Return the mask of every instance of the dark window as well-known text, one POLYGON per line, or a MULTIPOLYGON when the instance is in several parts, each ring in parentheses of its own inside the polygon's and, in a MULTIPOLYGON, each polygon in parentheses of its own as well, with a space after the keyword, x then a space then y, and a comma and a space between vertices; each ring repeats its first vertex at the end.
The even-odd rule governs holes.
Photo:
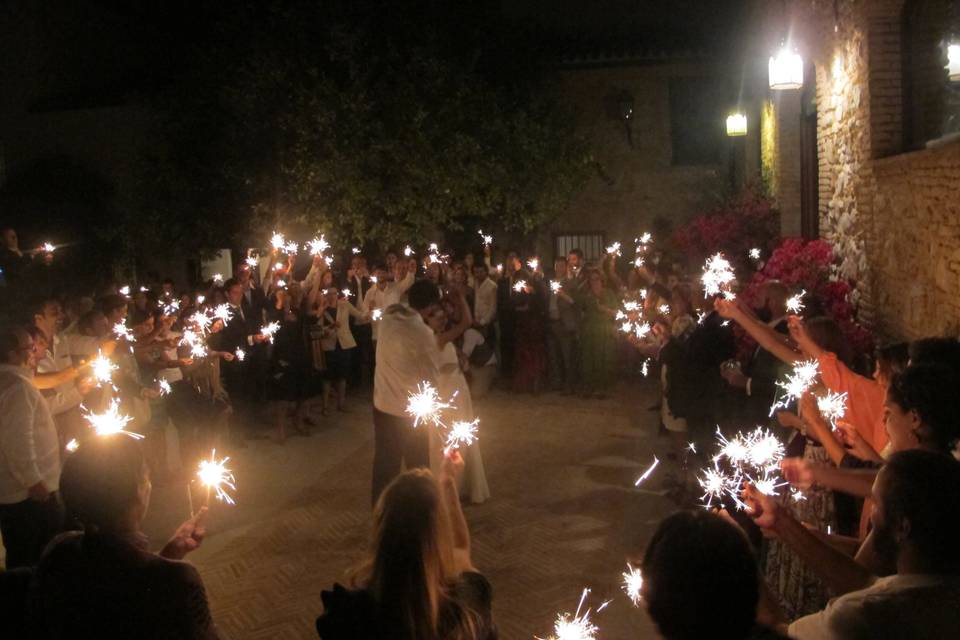
POLYGON ((720 82, 704 78, 684 78, 670 78, 669 87, 670 115, 670 126, 672 149, 672 165, 704 165, 721 163, 725 131, 725 112, 730 105, 720 82))
POLYGON ((555 257, 565 256, 573 249, 578 248, 583 252, 585 261, 595 261, 602 257, 605 251, 604 240, 604 235, 600 233, 585 232, 581 233, 557 234, 554 241, 555 253, 555 257))
POLYGON ((916 0, 906 2, 903 9, 902 36, 904 150, 923 149, 928 142, 960 133, 960 82, 950 82, 948 69, 948 45, 960 43, 960 0, 916 0))

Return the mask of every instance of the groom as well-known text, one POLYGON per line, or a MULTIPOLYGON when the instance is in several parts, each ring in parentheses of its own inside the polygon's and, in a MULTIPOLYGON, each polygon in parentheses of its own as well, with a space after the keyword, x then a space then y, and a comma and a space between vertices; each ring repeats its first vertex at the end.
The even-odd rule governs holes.
POLYGON ((438 375, 437 364, 439 352, 434 334, 425 321, 438 307, 440 299, 436 284, 426 280, 418 280, 408 289, 408 305, 394 304, 386 309, 379 321, 373 401, 375 448, 372 485, 372 501, 374 505, 384 489, 401 470, 402 462, 409 468, 429 466, 429 435, 426 427, 414 428, 412 417, 406 414, 407 397, 422 383, 429 383, 436 388, 438 375))

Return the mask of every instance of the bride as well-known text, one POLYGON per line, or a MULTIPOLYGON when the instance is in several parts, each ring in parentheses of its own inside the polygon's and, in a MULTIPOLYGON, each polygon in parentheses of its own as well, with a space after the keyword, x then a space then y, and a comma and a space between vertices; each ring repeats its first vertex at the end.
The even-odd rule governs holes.
MULTIPOLYGON (((438 382, 440 396, 445 399, 457 394, 453 402, 454 408, 449 412, 450 420, 472 422, 475 418, 469 386, 463 373, 461 359, 467 359, 457 349, 454 343, 472 324, 472 316, 463 292, 458 288, 452 287, 442 305, 430 318, 429 324, 435 333, 440 354, 438 365, 440 374, 438 382)), ((460 449, 465 465, 461 495, 476 504, 483 503, 490 495, 478 442, 474 441, 472 445, 460 449)))

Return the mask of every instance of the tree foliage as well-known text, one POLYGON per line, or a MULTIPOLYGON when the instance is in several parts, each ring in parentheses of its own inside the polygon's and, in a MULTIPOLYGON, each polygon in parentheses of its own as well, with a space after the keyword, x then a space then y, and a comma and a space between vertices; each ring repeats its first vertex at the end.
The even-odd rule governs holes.
POLYGON ((562 108, 543 77, 535 38, 502 23, 496 12, 481 2, 466 9, 462 3, 253 3, 216 23, 214 43, 197 56, 195 68, 167 98, 160 111, 169 115, 158 130, 162 137, 142 191, 156 217, 180 213, 166 230, 199 244, 211 242, 216 233, 240 240, 254 232, 259 239, 275 225, 324 231, 340 239, 387 243, 414 242, 437 230, 472 228, 529 232, 560 212, 588 175, 590 158, 585 142, 576 134, 574 117, 562 108))

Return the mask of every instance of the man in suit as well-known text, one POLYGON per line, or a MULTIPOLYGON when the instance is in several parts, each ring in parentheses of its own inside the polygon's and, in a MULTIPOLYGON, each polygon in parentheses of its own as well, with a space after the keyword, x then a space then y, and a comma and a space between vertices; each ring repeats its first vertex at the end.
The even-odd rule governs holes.
MULTIPOLYGON (((784 373, 784 365, 775 355, 757 345, 742 371, 735 367, 726 366, 722 368, 721 375, 734 392, 735 406, 739 407, 738 416, 749 424, 765 424, 768 420, 770 408, 776 397, 776 382, 784 373)), ((786 303, 790 295, 789 289, 779 281, 771 280, 764 284, 756 315, 779 333, 787 335, 788 331, 786 318, 787 314, 786 303)))
MULTIPOLYGON (((374 357, 372 331, 372 325, 370 319, 366 318, 359 319, 349 316, 349 326, 357 347, 352 354, 349 381, 351 387, 355 389, 362 385, 364 367, 371 372, 371 378, 374 365, 374 357)), ((367 265, 366 258, 361 255, 353 255, 342 288, 351 291, 347 299, 357 307, 361 307, 367 293, 372 286, 367 265)))

